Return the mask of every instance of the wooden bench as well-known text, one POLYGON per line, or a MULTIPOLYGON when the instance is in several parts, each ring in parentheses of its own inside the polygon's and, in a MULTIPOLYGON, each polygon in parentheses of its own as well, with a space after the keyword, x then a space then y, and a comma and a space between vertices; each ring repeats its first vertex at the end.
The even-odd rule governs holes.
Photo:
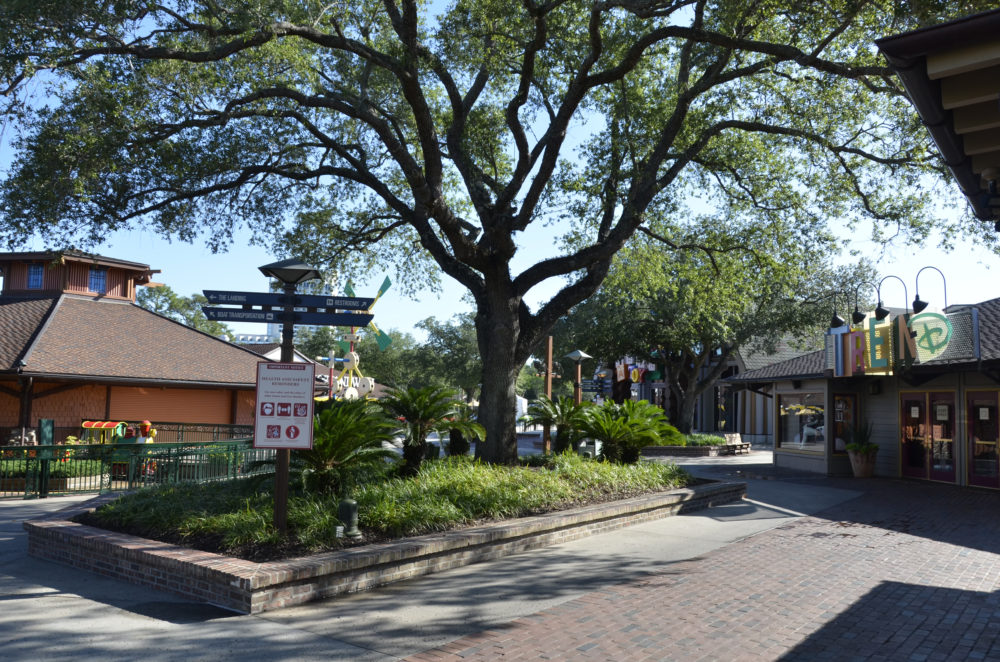
POLYGON ((750 453, 751 447, 751 443, 742 441, 740 433, 724 433, 725 443, 721 450, 723 454, 733 454, 750 453))

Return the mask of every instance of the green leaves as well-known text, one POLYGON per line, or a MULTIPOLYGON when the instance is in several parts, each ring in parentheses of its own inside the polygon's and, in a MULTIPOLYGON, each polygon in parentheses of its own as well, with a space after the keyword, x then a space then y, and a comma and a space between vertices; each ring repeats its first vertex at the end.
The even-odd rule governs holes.
POLYGON ((295 457, 303 466, 301 470, 303 482, 309 491, 320 492, 333 492, 345 495, 359 473, 367 467, 383 464, 386 459, 396 459, 396 452, 382 447, 382 442, 392 440, 396 426, 388 419, 379 406, 362 399, 334 401, 317 413, 314 418, 313 449, 295 451, 295 457))
POLYGON ((137 290, 136 303, 146 309, 169 318, 215 337, 222 337, 232 340, 233 334, 230 328, 225 324, 207 319, 202 310, 202 306, 208 304, 207 298, 200 294, 196 294, 186 297, 179 295, 166 285, 155 287, 144 287, 137 290))

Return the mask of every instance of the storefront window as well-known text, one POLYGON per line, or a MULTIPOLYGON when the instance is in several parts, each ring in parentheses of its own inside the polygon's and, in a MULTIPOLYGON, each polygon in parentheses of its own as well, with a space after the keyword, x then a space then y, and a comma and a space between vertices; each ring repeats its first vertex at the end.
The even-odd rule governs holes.
POLYGON ((969 434, 969 449, 970 453, 969 478, 970 484, 992 487, 1000 487, 1000 472, 998 472, 998 442, 1000 442, 1000 420, 998 420, 998 394, 994 392, 969 392, 967 396, 967 415, 969 434))
POLYGON ((778 399, 779 412, 778 429, 778 446, 783 449, 796 450, 823 453, 825 441, 824 418, 824 393, 802 393, 800 394, 779 394, 778 399))
POLYGON ((850 443, 852 430, 855 424, 857 405, 857 396, 852 394, 834 394, 834 428, 833 451, 839 453, 846 453, 846 444, 850 443))

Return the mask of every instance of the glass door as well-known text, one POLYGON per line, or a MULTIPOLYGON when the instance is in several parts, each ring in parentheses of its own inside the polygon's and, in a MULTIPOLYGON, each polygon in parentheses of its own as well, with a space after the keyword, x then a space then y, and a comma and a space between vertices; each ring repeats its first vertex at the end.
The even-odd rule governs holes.
POLYGON ((900 402, 901 424, 901 472, 903 476, 922 478, 927 478, 926 419, 926 394, 922 393, 917 394, 903 393, 900 402))
POLYGON ((1000 489, 1000 464, 998 464, 998 441, 1000 441, 1000 419, 998 419, 998 392, 968 392, 967 397, 967 409, 969 457, 968 476, 969 484, 1000 489))
POLYGON ((901 472, 903 476, 949 482, 956 482, 955 450, 956 414, 955 394, 947 392, 901 393, 901 472))
POLYGON ((956 472, 954 447, 955 433, 957 428, 956 419, 955 395, 951 393, 929 393, 930 441, 930 479, 954 483, 956 479, 956 472))

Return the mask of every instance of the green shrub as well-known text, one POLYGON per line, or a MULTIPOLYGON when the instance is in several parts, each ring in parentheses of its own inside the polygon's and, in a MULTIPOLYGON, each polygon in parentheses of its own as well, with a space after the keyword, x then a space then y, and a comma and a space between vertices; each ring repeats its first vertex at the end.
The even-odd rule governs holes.
POLYGON ((638 461, 642 447, 665 445, 684 445, 684 437, 674 426, 670 425, 662 409, 644 400, 636 401, 627 400, 619 405, 609 400, 599 407, 590 409, 587 413, 584 428, 588 436, 602 442, 602 454, 607 460, 631 463, 638 461))
MULTIPOLYGON (((645 462, 627 466, 589 460, 570 453, 546 457, 543 467, 510 467, 481 464, 468 457, 455 457, 424 464, 416 476, 391 478, 360 485, 354 495, 359 505, 359 525, 366 534, 377 539, 435 532, 487 519, 519 517, 588 502, 618 498, 687 484, 689 476, 673 464, 645 462)), ((115 530, 261 560, 288 553, 336 548, 344 541, 335 537, 337 496, 294 491, 289 495, 288 525, 292 540, 282 540, 273 527, 273 495, 257 491, 250 480, 219 483, 171 485, 145 489, 100 507, 87 522, 115 530)))
POLYGON ((725 438, 715 435, 700 433, 695 433, 693 434, 687 435, 687 445, 692 446, 715 446, 725 444, 725 438))
POLYGON ((586 422, 586 412, 590 408, 589 404, 577 404, 573 398, 567 397, 560 397, 551 399, 546 396, 542 396, 529 405, 525 418, 528 424, 548 425, 555 428, 553 452, 557 454, 569 449, 576 450, 579 444, 586 422))
POLYGON ((293 454, 296 468, 300 473, 303 486, 307 491, 345 495, 349 492, 353 484, 385 464, 386 459, 396 459, 395 451, 382 448, 382 442, 391 440, 396 427, 384 414, 380 407, 364 399, 335 401, 321 409, 314 417, 313 448, 304 450, 298 450, 293 454))

